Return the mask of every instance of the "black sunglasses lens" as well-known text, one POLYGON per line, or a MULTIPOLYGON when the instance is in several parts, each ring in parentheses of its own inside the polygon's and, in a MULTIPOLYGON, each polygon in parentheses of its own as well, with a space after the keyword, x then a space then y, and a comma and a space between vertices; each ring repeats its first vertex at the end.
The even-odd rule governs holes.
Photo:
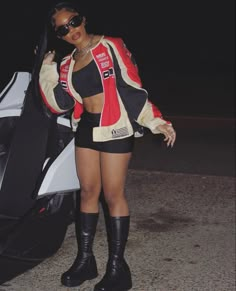
POLYGON ((66 26, 62 26, 58 28, 56 32, 59 37, 62 37, 68 34, 69 30, 70 29, 66 26))
POLYGON ((77 27, 81 25, 83 20, 83 18, 81 16, 77 15, 73 17, 69 23, 69 25, 73 27, 77 27))
POLYGON ((67 35, 69 32, 69 28, 70 26, 75 28, 76 27, 80 26, 82 23, 83 19, 84 18, 78 15, 75 16, 65 25, 58 27, 58 28, 56 32, 59 37, 63 37, 67 35))

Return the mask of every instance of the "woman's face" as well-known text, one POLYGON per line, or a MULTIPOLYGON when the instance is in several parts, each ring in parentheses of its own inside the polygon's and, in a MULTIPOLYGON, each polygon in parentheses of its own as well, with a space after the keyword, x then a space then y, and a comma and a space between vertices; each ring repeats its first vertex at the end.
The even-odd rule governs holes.
POLYGON ((53 17, 54 23, 55 23, 54 28, 57 35, 60 38, 71 44, 80 44, 86 35, 86 32, 84 24, 85 23, 85 19, 76 12, 67 11, 66 9, 62 9, 62 10, 56 12, 53 17))

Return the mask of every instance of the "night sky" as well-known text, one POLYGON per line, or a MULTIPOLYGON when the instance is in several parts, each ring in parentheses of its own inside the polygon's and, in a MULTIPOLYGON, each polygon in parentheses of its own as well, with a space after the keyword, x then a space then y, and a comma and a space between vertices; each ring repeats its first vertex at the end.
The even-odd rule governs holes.
MULTIPOLYGON (((203 115, 232 116, 234 112, 234 94, 233 77, 235 32, 234 27, 234 0, 176 1, 172 0, 152 1, 143 1, 139 3, 135 1, 84 1, 80 3, 82 10, 87 18, 87 28, 94 33, 103 34, 122 37, 128 47, 135 57, 138 64, 144 87, 149 91, 150 97, 156 103, 168 114, 203 115)), ((12 5, 10 1, 4 4, 7 10, 2 9, 1 17, 1 50, 4 57, 3 63, 4 75, 1 79, 1 83, 8 79, 15 71, 31 70, 34 58, 33 51, 41 33, 47 9, 54 1, 18 1, 12 5)))

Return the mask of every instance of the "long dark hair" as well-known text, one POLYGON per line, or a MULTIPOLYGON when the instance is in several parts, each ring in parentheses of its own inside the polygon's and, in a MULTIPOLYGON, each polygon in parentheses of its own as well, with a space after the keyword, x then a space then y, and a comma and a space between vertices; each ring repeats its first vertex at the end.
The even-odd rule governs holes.
POLYGON ((64 56, 66 54, 72 49, 72 46, 57 38, 55 34, 54 28, 54 24, 53 15, 58 11, 65 9, 72 12, 76 12, 80 14, 81 14, 81 12, 73 1, 62 1, 64 2, 59 2, 53 5, 49 10, 49 11, 46 16, 45 22, 43 26, 42 32, 39 39, 36 49, 35 64, 34 63, 33 73, 39 72, 45 53, 50 50, 56 50, 56 55, 57 61, 60 61, 60 58, 64 56))
POLYGON ((66 9, 70 11, 81 13, 81 12, 73 1, 62 1, 64 2, 59 2, 53 5, 49 10, 45 18, 45 22, 42 28, 42 32, 36 45, 35 52, 35 58, 32 70, 32 84, 34 93, 39 100, 39 97, 43 107, 46 111, 47 115, 50 115, 49 111, 46 109, 41 96, 39 86, 39 75, 43 60, 46 53, 50 50, 56 50, 55 60, 59 65, 62 58, 72 50, 72 46, 61 40, 57 38, 54 29, 53 15, 58 11, 63 10, 61 9, 66 9))

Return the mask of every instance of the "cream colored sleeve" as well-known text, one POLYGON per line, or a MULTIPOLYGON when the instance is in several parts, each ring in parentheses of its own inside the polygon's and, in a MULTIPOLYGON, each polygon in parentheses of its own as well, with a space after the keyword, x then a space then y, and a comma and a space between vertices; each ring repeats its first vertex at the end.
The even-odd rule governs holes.
POLYGON ((157 117, 155 116, 154 115, 153 110, 152 103, 147 100, 141 112, 138 117, 137 122, 141 125, 150 129, 153 134, 158 134, 162 133, 156 128, 160 125, 167 124, 171 125, 171 123, 170 122, 163 119, 161 115, 157 117))
MULTIPOLYGON (((42 64, 42 65, 39 76, 39 83, 42 96, 44 101, 51 111, 59 114, 67 111, 69 110, 61 107, 63 106, 60 106, 56 96, 55 95, 55 88, 58 86, 59 82, 59 75, 57 69, 57 63, 53 62, 52 64, 42 64)), ((62 88, 61 92, 63 92, 63 95, 67 94, 68 98, 72 98, 65 92, 64 93, 62 88)))

